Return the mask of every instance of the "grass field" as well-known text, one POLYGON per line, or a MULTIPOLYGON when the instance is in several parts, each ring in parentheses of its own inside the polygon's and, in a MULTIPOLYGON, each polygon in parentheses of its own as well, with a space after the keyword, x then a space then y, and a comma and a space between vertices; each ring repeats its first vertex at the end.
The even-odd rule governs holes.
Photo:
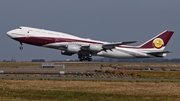
MULTIPOLYGON (((90 81, 69 81, 47 80, 6 80, 2 79, 0 82, 0 101, 57 101, 180 101, 180 83, 176 82, 126 82, 90 81)), ((180 67, 180 63, 91 63, 87 62, 87 63, 82 62, 74 63, 63 63, 59 62, 58 64, 64 64, 67 66, 82 67, 105 66, 110 66, 139 67, 149 67, 168 68, 172 69, 171 67, 176 68, 180 67)), ((122 72, 124 74, 133 74, 132 77, 139 78, 173 78, 180 79, 180 72, 175 70, 176 71, 131 71, 126 70, 124 71, 112 71, 118 73, 122 72)), ((40 67, 42 63, 22 62, 0 62, 0 68, 9 68, 26 67, 40 67)))
POLYGON ((139 71, 138 70, 137 75, 136 77, 141 78, 162 78, 167 79, 165 78, 176 79, 180 79, 180 72, 176 72, 166 71, 139 71))
POLYGON ((0 80, 0 99, 3 101, 3 100, 12 101, 10 100, 19 101, 27 101, 32 100, 34 101, 39 100, 44 101, 44 100, 48 101, 52 100, 59 101, 126 101, 124 100, 133 101, 179 101, 180 97, 179 95, 180 93, 180 84, 175 82, 111 82, 89 81, 65 81, 45 80, 0 80))

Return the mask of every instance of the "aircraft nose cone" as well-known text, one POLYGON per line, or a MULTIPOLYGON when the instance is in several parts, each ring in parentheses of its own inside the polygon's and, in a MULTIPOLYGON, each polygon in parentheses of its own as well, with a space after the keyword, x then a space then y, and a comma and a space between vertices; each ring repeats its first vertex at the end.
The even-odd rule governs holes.
POLYGON ((10 36, 11 34, 9 30, 6 34, 8 35, 6 36, 10 36))
POLYGON ((6 34, 10 37, 11 37, 12 32, 10 31, 9 30, 6 34))

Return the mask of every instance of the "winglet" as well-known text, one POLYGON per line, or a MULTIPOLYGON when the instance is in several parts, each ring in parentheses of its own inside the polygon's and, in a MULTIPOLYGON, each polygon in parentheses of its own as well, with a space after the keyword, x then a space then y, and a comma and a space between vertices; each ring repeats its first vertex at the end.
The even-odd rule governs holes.
POLYGON ((174 32, 172 31, 165 30, 165 31, 156 36, 148 41, 141 45, 140 44, 140 48, 155 48, 159 49, 166 46, 167 44, 174 32))

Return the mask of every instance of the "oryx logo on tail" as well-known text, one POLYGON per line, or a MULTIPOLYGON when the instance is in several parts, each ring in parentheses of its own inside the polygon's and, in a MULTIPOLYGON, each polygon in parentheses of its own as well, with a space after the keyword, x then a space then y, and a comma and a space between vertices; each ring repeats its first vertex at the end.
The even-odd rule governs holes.
POLYGON ((164 46, 164 42, 161 38, 157 38, 153 40, 153 46, 158 49, 162 48, 163 44, 164 46))

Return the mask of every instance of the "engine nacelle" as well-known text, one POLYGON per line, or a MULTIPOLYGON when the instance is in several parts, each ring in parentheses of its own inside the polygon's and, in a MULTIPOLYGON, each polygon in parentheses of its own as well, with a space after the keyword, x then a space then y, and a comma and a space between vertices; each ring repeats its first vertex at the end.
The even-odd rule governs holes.
POLYGON ((77 53, 81 50, 80 47, 81 46, 75 45, 68 45, 66 51, 70 53, 77 53))
POLYGON ((89 47, 90 52, 91 51, 98 52, 102 50, 103 49, 101 44, 90 44, 89 47))
POLYGON ((79 52, 81 50, 80 47, 81 46, 75 45, 68 45, 66 49, 61 51, 61 54, 64 55, 69 55, 70 56, 74 54, 79 52))
POLYGON ((70 56, 74 54, 75 53, 71 53, 63 50, 61 52, 62 55, 66 55, 70 56))

